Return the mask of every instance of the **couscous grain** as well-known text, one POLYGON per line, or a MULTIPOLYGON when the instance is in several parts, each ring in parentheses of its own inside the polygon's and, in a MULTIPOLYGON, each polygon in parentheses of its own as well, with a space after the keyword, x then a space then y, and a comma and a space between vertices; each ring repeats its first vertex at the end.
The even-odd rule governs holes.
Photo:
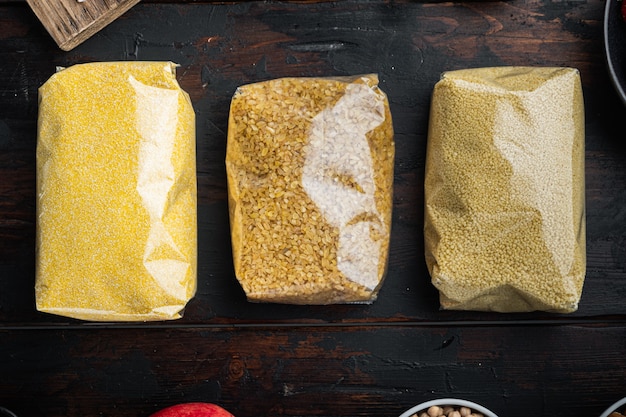
POLYGON ((298 304, 318 304, 370 302, 375 299, 386 272, 391 225, 394 149, 392 121, 386 96, 378 87, 378 78, 374 75, 340 79, 320 78, 285 78, 241 86, 233 96, 230 112, 226 162, 228 178, 233 254, 236 275, 249 300, 298 304))
POLYGON ((560 312, 575 312, 581 295, 585 273, 584 128, 583 100, 579 72, 570 68, 497 67, 453 71, 444 73, 433 92, 428 141, 425 186, 425 232, 426 260, 433 283, 439 291, 442 308, 507 312, 541 310, 560 312))
POLYGON ((196 289, 196 233, 195 115, 188 97, 175 80, 175 64, 167 62, 114 62, 76 65, 55 73, 40 89, 37 156, 37 227, 36 304, 39 311, 86 320, 145 321, 177 318, 196 289))

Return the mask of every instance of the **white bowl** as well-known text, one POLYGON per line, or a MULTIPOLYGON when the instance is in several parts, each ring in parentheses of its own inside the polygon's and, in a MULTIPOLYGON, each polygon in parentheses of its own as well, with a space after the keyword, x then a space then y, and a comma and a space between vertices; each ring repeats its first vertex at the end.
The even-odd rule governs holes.
MULTIPOLYGON (((486 417, 498 417, 495 413, 484 407, 476 403, 465 400, 453 398, 443 398, 425 402, 417 405, 407 410, 398 417, 410 417, 414 414, 427 409, 432 406, 443 406, 448 405, 452 406, 467 407, 482 414, 486 417)), ((605 415, 600 417, 606 417, 605 415)))
POLYGON ((615 403, 605 410, 600 416, 601 417, 608 417, 612 412, 617 411, 622 412, 624 411, 620 408, 626 404, 626 397, 625 397, 615 403))

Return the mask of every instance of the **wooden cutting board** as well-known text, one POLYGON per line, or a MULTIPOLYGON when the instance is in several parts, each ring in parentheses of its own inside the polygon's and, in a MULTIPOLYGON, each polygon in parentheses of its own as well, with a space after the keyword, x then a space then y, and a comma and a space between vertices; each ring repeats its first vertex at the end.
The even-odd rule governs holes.
POLYGON ((62 50, 69 51, 93 35, 140 1, 139 0, 27 0, 27 2, 38 18, 55 41, 62 50))

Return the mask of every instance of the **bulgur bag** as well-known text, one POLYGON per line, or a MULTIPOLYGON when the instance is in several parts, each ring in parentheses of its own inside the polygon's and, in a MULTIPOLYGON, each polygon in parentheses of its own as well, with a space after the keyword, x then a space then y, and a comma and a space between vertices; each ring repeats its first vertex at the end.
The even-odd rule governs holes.
POLYGON ((40 89, 37 155, 37 206, 36 307, 41 311, 80 319, 98 321, 141 321, 179 318, 183 309, 196 291, 196 214, 195 115, 189 98, 176 81, 174 64, 167 62, 113 62, 76 65, 57 72, 40 89))
POLYGON ((439 290, 441 308, 450 309, 519 312, 538 310, 570 313, 577 309, 585 277, 584 124, 583 98, 579 72, 571 68, 515 67, 469 69, 446 72, 434 87, 428 137, 425 184, 425 256, 433 285, 439 290))
POLYGON ((377 75, 365 75, 346 78, 285 78, 241 86, 233 96, 230 111, 226 161, 233 256, 236 276, 250 301, 298 304, 366 303, 374 301, 381 286, 386 272, 391 225, 394 148, 392 122, 386 95, 379 89, 377 75))

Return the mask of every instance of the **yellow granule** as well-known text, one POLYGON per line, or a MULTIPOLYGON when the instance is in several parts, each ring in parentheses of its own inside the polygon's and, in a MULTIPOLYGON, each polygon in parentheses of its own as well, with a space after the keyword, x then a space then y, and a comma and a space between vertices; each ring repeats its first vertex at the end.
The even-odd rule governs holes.
POLYGON ((579 71, 569 68, 496 67, 445 72, 433 91, 428 141, 425 186, 425 238, 426 260, 433 283, 439 290, 442 307, 448 309, 485 310, 508 312, 543 310, 558 312, 576 311, 581 296, 586 266, 584 180, 584 110, 579 71))
POLYGON ((184 307, 195 293, 197 247, 196 214, 195 115, 189 98, 176 81, 174 64, 167 62, 114 62, 76 65, 55 73, 40 89, 37 156, 37 225, 36 304, 39 311, 86 320, 103 321, 147 321, 179 318, 184 307))
POLYGON ((230 112, 226 164, 228 176, 230 216, 235 273, 249 300, 298 304, 317 304, 371 302, 375 299, 386 272, 391 224, 394 156, 393 127, 386 95, 378 88, 375 74, 342 79, 318 78, 285 78, 241 86, 233 96, 230 112))

